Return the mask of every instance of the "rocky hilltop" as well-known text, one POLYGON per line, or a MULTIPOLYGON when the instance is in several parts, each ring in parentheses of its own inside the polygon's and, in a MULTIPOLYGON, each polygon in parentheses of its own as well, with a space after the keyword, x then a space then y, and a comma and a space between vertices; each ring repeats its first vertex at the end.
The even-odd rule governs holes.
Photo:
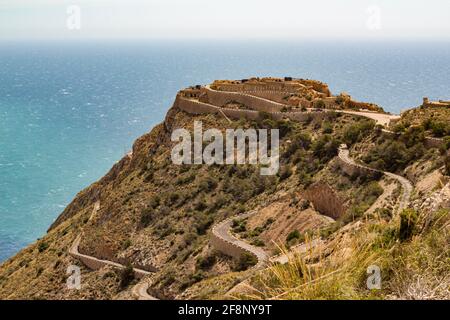
POLYGON ((0 266, 0 299, 198 299, 235 298, 258 299, 300 299, 321 298, 344 299, 437 299, 450 297, 449 234, 450 182, 450 108, 443 103, 434 104, 424 100, 424 104, 399 116, 387 113, 375 104, 355 101, 346 93, 333 95, 326 84, 319 81, 287 77, 215 81, 209 85, 197 85, 179 91, 164 121, 134 143, 131 152, 118 161, 104 177, 79 193, 50 227, 47 234, 0 266), (174 164, 170 157, 174 145, 171 136, 176 128, 185 128, 191 133, 199 120, 204 129, 279 129, 279 169, 276 175, 261 175, 258 165, 174 164), (368 270, 380 270, 382 287, 367 289, 368 270), (68 288, 67 281, 74 266, 81 269, 80 288, 68 288))

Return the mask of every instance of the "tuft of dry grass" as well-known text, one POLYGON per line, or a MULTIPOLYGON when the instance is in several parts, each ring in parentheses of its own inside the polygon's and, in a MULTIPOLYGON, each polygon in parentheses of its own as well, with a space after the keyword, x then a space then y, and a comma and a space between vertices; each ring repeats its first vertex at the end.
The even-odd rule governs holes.
MULTIPOLYGON (((260 299, 450 299, 450 258, 449 211, 443 210, 423 216, 427 221, 427 227, 419 231, 408 242, 401 242, 398 238, 400 225, 398 220, 387 223, 379 221, 369 221, 356 231, 351 233, 350 240, 343 244, 338 235, 334 236, 338 241, 332 241, 324 248, 311 248, 307 253, 290 255, 288 264, 273 264, 267 269, 254 276, 248 284, 248 292, 241 295, 235 295, 235 298, 260 299), (366 284, 368 276, 366 268, 371 265, 380 266, 383 287, 379 290, 368 290, 366 284), (342 255, 343 249, 347 254, 342 255)), ((279 248, 286 255, 286 248, 279 248)))

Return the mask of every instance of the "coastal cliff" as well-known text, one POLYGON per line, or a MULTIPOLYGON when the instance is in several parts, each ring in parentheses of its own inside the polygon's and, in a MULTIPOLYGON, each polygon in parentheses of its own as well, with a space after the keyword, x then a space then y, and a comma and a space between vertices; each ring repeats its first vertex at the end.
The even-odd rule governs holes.
MULTIPOLYGON (((288 261, 275 267, 284 273, 297 264, 291 255, 304 260, 303 268, 323 268, 322 272, 334 272, 330 268, 351 269, 359 252, 355 245, 370 240, 369 247, 377 246, 377 259, 366 263, 378 263, 392 270, 394 263, 384 250, 399 250, 400 255, 422 247, 427 255, 425 265, 432 269, 427 275, 413 269, 403 284, 393 273, 384 290, 378 294, 383 298, 406 297, 407 288, 417 275, 429 282, 419 292, 431 292, 448 266, 432 258, 443 254, 439 248, 430 247, 425 240, 431 238, 440 243, 448 243, 448 204, 447 193, 450 169, 448 154, 450 129, 439 125, 448 120, 448 109, 430 109, 416 108, 401 117, 388 114, 375 104, 355 102, 347 95, 333 96, 326 84, 313 80, 293 79, 288 77, 216 81, 208 86, 196 86, 182 90, 177 95, 163 122, 135 141, 130 152, 115 164, 105 176, 78 194, 49 228, 47 234, 0 266, 0 297, 8 299, 38 298, 53 299, 135 299, 143 287, 149 296, 164 299, 191 298, 222 298, 231 296, 241 298, 254 297, 256 293, 241 291, 237 285, 245 280, 255 288, 261 298, 271 298, 292 288, 283 287, 268 267, 272 261, 288 261), (192 133, 195 121, 201 121, 204 129, 255 128, 280 130, 280 169, 276 175, 262 177, 257 165, 175 165, 170 158, 174 144, 170 136, 176 128, 183 128, 192 133), (67 288, 67 268, 74 265, 81 269, 81 289, 67 288), (414 217, 414 228, 404 233, 405 207, 414 217), (343 158, 339 151, 343 143, 349 148, 349 155, 343 158), (443 200, 435 207, 425 200, 437 198, 443 200), (257 270, 263 270, 263 280, 257 278, 257 270), (271 292, 264 280, 274 284, 271 292), (85 262, 96 261, 95 267, 85 262), (88 257, 83 263, 81 255, 88 257)), ((370 298, 372 293, 361 290, 360 276, 367 266, 362 264, 352 278, 346 272, 343 287, 347 292, 333 291, 331 297, 370 298)), ((308 298, 307 291, 278 298, 308 298)), ((310 290, 311 297, 321 297, 321 290, 310 290)), ((436 297, 446 297, 448 291, 436 290, 436 297)))

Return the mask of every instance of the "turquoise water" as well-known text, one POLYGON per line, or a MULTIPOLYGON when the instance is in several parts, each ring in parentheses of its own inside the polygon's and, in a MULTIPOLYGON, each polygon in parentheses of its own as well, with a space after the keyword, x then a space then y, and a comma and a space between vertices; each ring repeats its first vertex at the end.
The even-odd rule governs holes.
POLYGON ((0 43, 0 262, 45 233, 48 226, 79 191, 106 173, 108 169, 130 149, 133 141, 162 120, 178 89, 189 85, 207 83, 217 78, 246 78, 256 75, 290 76, 318 79, 328 83, 333 92, 346 91, 357 99, 374 102, 393 112, 420 104, 422 97, 450 99, 450 44, 426 43, 422 44, 402 43, 363 44, 359 43, 338 43, 334 44, 312 43, 200 43, 83 43, 72 44, 40 43, 0 43))

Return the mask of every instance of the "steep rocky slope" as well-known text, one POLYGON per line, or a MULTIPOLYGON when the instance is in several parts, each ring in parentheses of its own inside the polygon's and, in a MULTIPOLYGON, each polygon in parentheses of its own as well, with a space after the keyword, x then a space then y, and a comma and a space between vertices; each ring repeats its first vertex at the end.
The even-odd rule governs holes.
MULTIPOLYGON (((0 297, 11 299, 23 298, 50 299, 80 298, 85 299, 138 299, 136 292, 149 285, 149 293, 159 298, 214 298, 229 297, 229 291, 242 295, 236 285, 262 272, 251 268, 257 262, 252 255, 232 258, 226 255, 211 243, 211 228, 224 219, 231 218, 230 235, 263 251, 269 256, 296 250, 301 253, 308 243, 320 244, 328 257, 351 257, 350 245, 355 230, 366 229, 371 222, 382 220, 384 224, 395 223, 400 215, 398 208, 403 186, 394 178, 382 174, 343 170, 338 154, 339 146, 344 143, 349 146, 352 159, 381 171, 394 172, 411 180, 416 188, 411 197, 411 206, 425 213, 428 199, 442 199, 440 207, 447 206, 445 190, 438 194, 448 182, 445 155, 447 146, 429 147, 425 142, 426 128, 419 130, 415 126, 398 129, 399 136, 381 130, 370 117, 343 113, 302 111, 292 116, 297 122, 287 117, 271 117, 270 113, 251 111, 250 119, 231 117, 232 112, 202 112, 198 115, 182 111, 179 95, 173 107, 168 112, 164 122, 136 140, 130 153, 114 165, 104 177, 78 194, 52 225, 45 236, 0 266, 0 297), (251 128, 280 129, 280 170, 276 176, 261 176, 257 165, 177 165, 172 163, 170 155, 174 144, 169 137, 175 128, 183 128, 193 132, 194 121, 202 121, 203 129, 251 128), (106 266, 93 271, 86 266, 68 253, 76 238, 80 237, 79 250, 82 254, 122 265, 123 269, 106 266), (81 290, 67 289, 67 268, 70 264, 80 266, 82 273, 81 290), (131 266, 151 272, 144 280, 134 279, 131 266), (238 213, 255 212, 244 219, 234 218, 238 213), (146 286, 134 287, 138 283, 146 286)), ((197 107, 213 110, 206 95, 201 97, 202 106, 194 95, 205 94, 190 88, 187 110, 197 107)), ((307 264, 317 264, 317 257, 310 256, 307 264)), ((245 95, 246 102, 252 105, 254 99, 245 95)), ((264 106, 271 107, 270 100, 264 99, 264 106)), ((313 81, 318 89, 327 91, 313 81)), ((232 101, 224 106, 238 104, 232 101)), ((371 230, 372 236, 378 232, 371 230)))

